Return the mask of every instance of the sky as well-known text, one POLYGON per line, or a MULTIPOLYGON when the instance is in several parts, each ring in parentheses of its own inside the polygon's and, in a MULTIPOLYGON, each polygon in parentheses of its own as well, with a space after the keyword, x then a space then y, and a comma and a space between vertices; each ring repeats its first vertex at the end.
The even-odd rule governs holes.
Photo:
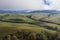
POLYGON ((36 10, 60 10, 60 0, 0 0, 0 9, 23 9, 36 10))

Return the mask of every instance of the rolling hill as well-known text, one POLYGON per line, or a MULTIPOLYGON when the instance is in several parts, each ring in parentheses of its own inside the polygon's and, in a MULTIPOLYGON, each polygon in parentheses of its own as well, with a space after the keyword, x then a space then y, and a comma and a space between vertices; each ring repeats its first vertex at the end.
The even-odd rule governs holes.
POLYGON ((38 13, 36 12, 36 13, 31 13, 32 14, 28 13, 28 14, 26 14, 24 13, 24 14, 19 14, 17 13, 15 14, 14 13, 12 14, 12 13, 11 14, 10 13, 8 14, 8 13, 4 13, 4 14, 3 13, 0 13, 0 40, 60 40, 60 14, 59 13, 54 13, 54 14, 52 13, 50 14, 50 13, 38 13), (53 14, 53 15, 52 14, 53 14))

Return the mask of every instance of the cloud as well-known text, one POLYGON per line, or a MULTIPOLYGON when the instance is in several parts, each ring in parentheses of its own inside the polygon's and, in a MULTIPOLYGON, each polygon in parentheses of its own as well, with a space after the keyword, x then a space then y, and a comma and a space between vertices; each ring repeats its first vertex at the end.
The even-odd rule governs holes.
POLYGON ((50 5, 50 2, 47 0, 43 0, 44 4, 46 5, 50 5))
POLYGON ((58 0, 48 0, 46 1, 50 3, 49 8, 54 9, 60 9, 60 1, 58 0))
POLYGON ((60 8, 60 0, 0 0, 0 9, 24 9, 37 10, 48 10, 46 9, 51 10, 55 10, 53 9, 59 10, 60 8))

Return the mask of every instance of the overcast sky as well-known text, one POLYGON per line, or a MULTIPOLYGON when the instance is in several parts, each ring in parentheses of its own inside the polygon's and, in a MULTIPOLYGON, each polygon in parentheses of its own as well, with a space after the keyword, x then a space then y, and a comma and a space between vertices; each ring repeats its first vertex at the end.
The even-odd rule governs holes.
POLYGON ((37 10, 48 10, 46 9, 51 10, 51 9, 54 10, 52 9, 60 10, 60 0, 0 0, 0 9, 24 9, 37 10))

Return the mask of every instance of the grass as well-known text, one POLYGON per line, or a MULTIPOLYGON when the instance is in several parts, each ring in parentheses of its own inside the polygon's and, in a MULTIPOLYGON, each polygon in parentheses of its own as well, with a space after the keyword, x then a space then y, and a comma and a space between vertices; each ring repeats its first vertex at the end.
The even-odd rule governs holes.
MULTIPOLYGON (((58 35, 57 37, 58 37, 58 39, 60 39, 60 36, 59 36, 60 34, 59 34, 60 32, 57 31, 57 30, 51 30, 57 27, 58 29, 60 29, 60 25, 54 24, 53 23, 46 23, 46 22, 42 22, 40 23, 40 21, 39 20, 41 16, 41 18, 44 18, 45 16, 43 16, 43 14, 42 15, 41 14, 38 16, 38 14, 37 15, 35 14, 35 16, 33 14, 28 14, 27 16, 26 14, 20 14, 18 15, 18 14, 9 14, 7 15, 7 14, 0 14, 1 16, 0 17, 2 17, 2 18, 0 18, 0 40, 2 40, 2 38, 11 34, 15 35, 18 31, 25 32, 27 31, 31 32, 31 33, 36 35, 36 34, 43 35, 41 37, 43 36, 44 37, 44 40, 45 40, 46 37, 46 40, 49 40, 49 38, 47 36, 49 36, 50 37, 51 36, 51 40, 52 40, 52 37, 54 37, 55 38, 56 35, 58 35), (51 27, 52 29, 45 28, 46 25, 48 27, 50 28, 51 27), (38 20, 32 20, 39 17, 39 19, 38 20), (32 15, 32 17, 33 19, 30 18, 28 16, 32 15), (42 25, 44 25, 44 27, 43 26, 41 26, 41 23, 42 23, 42 25), (20 22, 23 21, 23 23, 20 22), (3 21, 1 21, 2 19, 3 21), (13 21, 15 22, 13 23, 13 21), (19 22, 18 24, 17 22, 19 22), (22 31, 23 29, 24 31, 22 31), (8 21, 10 21, 8 22, 8 21), (31 23, 29 24, 29 23, 31 23), (37 24, 39 24, 37 25, 37 24), (58 33, 56 34, 56 33, 58 33), (36 17, 35 17, 36 16, 36 17), (16 20, 15 20, 16 19, 16 20), (39 23, 38 23, 39 22, 39 23)), ((44 14, 45 15, 47 16, 46 14, 44 14)), ((25 39, 25 40, 27 40, 25 39)), ((22 34, 21 34, 22 35, 22 34)), ((28 36, 29 37, 29 36, 28 36)), ((41 38, 42 39, 42 38, 41 38)))

